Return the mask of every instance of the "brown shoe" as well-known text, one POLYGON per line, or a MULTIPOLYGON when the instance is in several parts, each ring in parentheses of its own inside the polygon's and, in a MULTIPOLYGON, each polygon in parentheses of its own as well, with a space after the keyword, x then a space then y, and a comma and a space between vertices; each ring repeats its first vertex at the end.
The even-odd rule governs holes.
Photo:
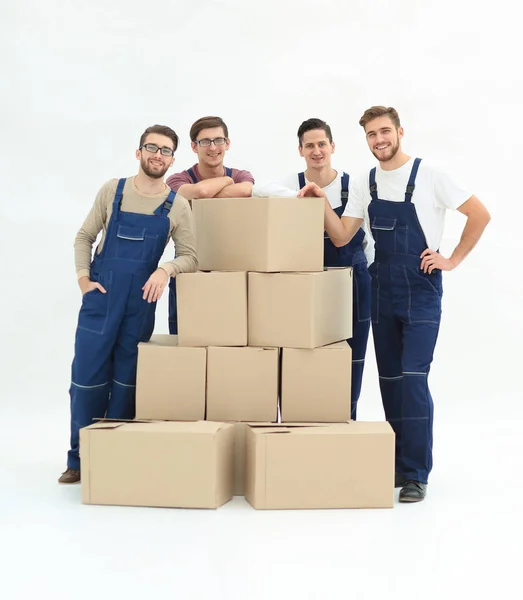
POLYGON ((61 476, 58 481, 61 484, 72 484, 81 482, 81 477, 80 470, 76 470, 68 468, 61 476))

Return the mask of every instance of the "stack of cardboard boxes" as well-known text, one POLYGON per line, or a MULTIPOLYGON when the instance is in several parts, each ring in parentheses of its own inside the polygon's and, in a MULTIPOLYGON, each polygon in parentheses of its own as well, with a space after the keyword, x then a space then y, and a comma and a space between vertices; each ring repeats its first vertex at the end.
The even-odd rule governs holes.
POLYGON ((178 275, 177 290, 179 336, 157 335, 139 347, 135 422, 128 423, 99 422, 82 431, 81 445, 83 501, 89 503, 192 507, 218 507, 235 495, 244 495, 255 508, 321 508, 388 507, 393 505, 394 473, 394 434, 388 424, 350 421, 351 348, 345 340, 352 336, 352 268, 323 270, 323 199, 314 198, 254 198, 246 199, 203 199, 192 202, 198 237, 199 273, 178 275))

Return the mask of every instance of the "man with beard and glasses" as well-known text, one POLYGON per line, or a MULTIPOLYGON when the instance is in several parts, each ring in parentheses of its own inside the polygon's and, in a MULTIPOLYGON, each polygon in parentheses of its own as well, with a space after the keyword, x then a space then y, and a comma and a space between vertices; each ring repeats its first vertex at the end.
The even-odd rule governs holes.
POLYGON ((169 280, 178 274, 197 271, 197 261, 195 231, 192 214, 187 200, 177 196, 164 182, 164 175, 174 162, 174 153, 178 145, 178 135, 167 126, 153 125, 142 134, 136 156, 139 161, 138 174, 134 177, 110 180, 100 189, 93 206, 75 239, 75 259, 78 282, 83 297, 77 325, 70 391, 71 411, 71 437, 66 470, 59 479, 60 483, 70 484, 80 482, 79 429, 89 425, 97 418, 132 419, 135 413, 135 392, 138 342, 150 340, 154 327, 156 303, 161 296, 169 280), (176 246, 176 259, 158 265, 170 237, 176 246), (91 261, 93 245, 100 231, 102 235, 91 261))
MULTIPOLYGON (((476 245, 490 219, 488 211, 476 196, 469 193, 446 174, 424 160, 410 157, 402 151, 401 143, 404 133, 397 111, 393 107, 373 106, 364 113, 359 122, 364 129, 368 145, 379 164, 352 185, 348 202, 341 221, 325 198, 325 226, 334 245, 343 246, 354 236, 364 221, 374 237, 375 258, 369 269, 371 277, 371 319, 382 400, 386 417, 396 434, 396 487, 401 487, 399 502, 418 502, 425 498, 428 478, 432 468, 433 424, 433 401, 428 386, 428 377, 440 325, 442 292, 442 271, 454 270, 476 245), (467 217, 460 241, 448 259, 439 253, 446 210, 457 210, 467 217)), ((312 182, 301 191, 301 195, 326 196, 321 188, 312 182)))
MULTIPOLYGON (((333 210, 341 217, 345 209, 352 180, 347 172, 333 169, 332 159, 335 149, 331 128, 325 121, 317 118, 311 118, 302 122, 297 131, 299 153, 305 160, 307 169, 303 172, 295 173, 276 183, 270 183, 254 187, 253 194, 263 196, 295 197, 307 183, 313 182, 322 188, 333 210)), ((370 326, 370 278, 367 267, 368 262, 372 262, 373 250, 364 229, 360 229, 348 244, 339 248, 334 245, 326 233, 324 237, 324 267, 344 267, 351 266, 353 270, 353 336, 348 342, 352 350, 351 397, 351 418, 355 420, 357 415, 357 406, 361 391, 367 345, 370 326)))
MULTIPOLYGON (((187 170, 174 174, 166 180, 171 189, 190 201, 199 198, 234 198, 251 197, 254 178, 250 172, 224 166, 225 153, 229 150, 230 146, 228 127, 220 117, 212 116, 199 118, 190 128, 191 148, 198 158, 198 162, 187 170)), ((172 335, 178 333, 176 295, 176 282, 173 278, 169 284, 169 330, 172 335)))

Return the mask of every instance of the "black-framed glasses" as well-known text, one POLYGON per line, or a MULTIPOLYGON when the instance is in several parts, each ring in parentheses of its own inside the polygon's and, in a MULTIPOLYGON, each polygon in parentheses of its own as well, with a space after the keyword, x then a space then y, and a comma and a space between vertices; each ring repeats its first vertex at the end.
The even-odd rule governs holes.
POLYGON ((216 147, 217 146, 221 146, 225 144, 227 140, 227 138, 223 137, 219 137, 212 139, 208 138, 204 138, 200 140, 195 140, 196 143, 203 147, 207 147, 214 143, 216 147))
POLYGON ((172 148, 164 146, 165 147, 159 147, 158 145, 151 143, 147 143, 142 145, 139 149, 145 148, 149 153, 156 154, 160 149, 160 153, 164 156, 174 156, 174 151, 172 148))

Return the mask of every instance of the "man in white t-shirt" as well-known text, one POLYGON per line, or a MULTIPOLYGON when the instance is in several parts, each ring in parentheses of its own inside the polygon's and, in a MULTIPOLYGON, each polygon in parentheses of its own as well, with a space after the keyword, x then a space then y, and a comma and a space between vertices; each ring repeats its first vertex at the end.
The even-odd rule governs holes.
MULTIPOLYGON (((331 163, 331 157, 335 150, 335 146, 330 127, 324 120, 312 118, 303 122, 298 129, 299 153, 305 160, 307 167, 306 171, 289 176, 280 182, 267 184, 253 188, 253 195, 296 197, 300 189, 310 182, 317 184, 323 191, 337 216, 341 217, 346 207, 351 181, 347 173, 335 170, 331 163)), ((352 349, 351 402, 351 418, 356 420, 357 404, 360 395, 370 324, 370 278, 366 262, 372 262, 373 250, 364 229, 360 229, 351 241, 341 247, 336 247, 325 233, 324 240, 324 267, 335 267, 351 266, 353 270, 353 337, 348 341, 352 349)))
MULTIPOLYGON (((397 111, 393 107, 373 106, 360 119, 370 149, 379 164, 363 177, 353 182, 348 202, 341 221, 325 198, 325 225, 331 239, 338 246, 345 245, 365 222, 370 229, 375 243, 375 259, 369 270, 372 279, 371 294, 371 309, 373 333, 382 399, 386 417, 396 433, 396 486, 401 488, 399 500, 403 502, 416 502, 424 499, 432 462, 433 402, 428 386, 428 376, 440 325, 442 288, 442 272, 456 268, 476 245, 490 219, 488 211, 478 199, 453 181, 449 176, 422 160, 409 157, 401 150, 401 140, 404 134, 397 111), (449 259, 438 252, 443 231, 445 210, 458 210, 468 218, 460 240, 449 259)), ((325 196, 320 187, 310 184, 300 191, 300 195, 325 196)))

